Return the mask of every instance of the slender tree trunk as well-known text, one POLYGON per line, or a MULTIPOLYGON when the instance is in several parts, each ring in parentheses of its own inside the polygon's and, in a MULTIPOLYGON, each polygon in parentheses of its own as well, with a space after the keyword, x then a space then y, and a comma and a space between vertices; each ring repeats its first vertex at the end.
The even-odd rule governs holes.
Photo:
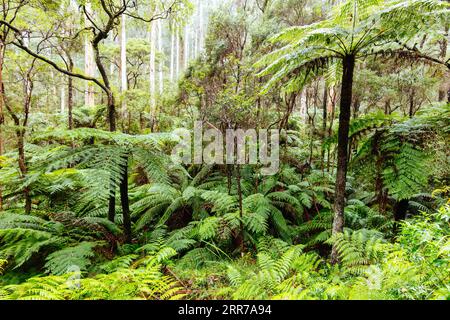
POLYGON ((175 59, 175 78, 178 79, 180 71, 180 38, 179 31, 177 28, 176 32, 175 43, 176 50, 175 59))
MULTIPOLYGON (((74 89, 73 82, 73 78, 69 76, 68 79, 68 95, 67 99, 68 117, 68 126, 69 130, 73 130, 73 99, 74 89)), ((71 58, 69 58, 69 71, 73 73, 73 62, 71 58)))
POLYGON ((312 165, 313 158, 314 144, 315 121, 317 111, 318 90, 317 85, 314 89, 313 109, 313 116, 311 117, 308 112, 308 117, 310 120, 310 127, 311 125, 310 132, 310 137, 309 164, 312 165))
POLYGON ((172 82, 174 81, 175 69, 175 35, 173 30, 172 29, 171 36, 171 42, 170 65, 170 81, 172 82))
POLYGON ((128 155, 124 160, 122 171, 122 175, 120 185, 120 190, 121 202, 123 217, 123 223, 125 238, 126 243, 131 243, 132 238, 131 229, 131 223, 129 203, 128 192, 128 155))
POLYGON ((60 112, 62 116, 65 113, 66 105, 65 91, 65 87, 63 86, 61 86, 60 93, 60 112))
MULTIPOLYGON (((0 155, 2 155, 4 151, 4 147, 3 132, 2 133, 4 122, 3 101, 3 66, 4 58, 3 60, 4 52, 4 48, 3 39, 0 38, 0 155)), ((0 206, 1 204, 1 196, 0 198, 0 206)))
MULTIPOLYGON (((334 215, 332 231, 333 235, 339 233, 343 232, 344 224, 345 193, 348 159, 348 138, 351 113, 352 94, 353 84, 353 76, 355 64, 355 58, 352 54, 343 58, 343 69, 341 89, 340 107, 338 137, 338 146, 336 182, 335 190, 334 215)), ((339 258, 336 246, 334 244, 331 255, 331 260, 333 264, 338 262, 339 258)))
MULTIPOLYGON (((336 102, 336 97, 335 92, 333 87, 333 95, 330 97, 332 98, 331 105, 330 124, 328 130, 328 136, 331 136, 334 123, 335 116, 336 102)), ((330 172, 332 165, 332 159, 330 147, 329 147, 327 151, 327 171, 330 172)))
POLYGON ((236 174, 237 186, 238 198, 239 206, 240 224, 240 228, 239 243, 241 251, 242 255, 245 251, 244 236, 243 213, 242 195, 241 184, 241 177, 240 166, 238 163, 236 166, 236 174))
POLYGON ((356 119, 358 116, 360 105, 360 101, 359 97, 357 97, 354 99, 353 106, 353 119, 356 119))
POLYGON ((390 115, 391 111, 391 107, 390 106, 391 101, 392 100, 388 99, 385 101, 384 110, 385 115, 390 115))
MULTIPOLYGON (((99 53, 98 43, 101 39, 96 39, 96 41, 93 41, 92 44, 93 49, 95 58, 95 62, 99 71, 101 75, 106 88, 107 88, 107 107, 109 128, 110 132, 116 131, 116 119, 115 100, 113 92, 111 89, 109 79, 107 75, 99 53)), ((114 173, 111 172, 110 183, 110 191, 108 207, 108 219, 114 223, 115 211, 115 180, 114 173)))
POLYGON ((190 36, 189 38, 190 32, 189 26, 187 23, 185 27, 184 44, 184 68, 187 69, 189 61, 189 56, 190 42, 189 44, 190 36))
MULTIPOLYGON (((0 38, 0 156, 2 155, 5 150, 4 144, 3 133, 3 126, 5 122, 3 107, 3 64, 4 48, 3 38, 0 38)), ((3 208, 3 202, 2 187, 0 184, 0 212, 3 208)))
MULTIPOLYGON (((164 78, 163 72, 164 66, 164 62, 166 62, 162 59, 160 59, 158 67, 159 67, 158 73, 159 75, 159 94, 161 95, 163 94, 164 86, 163 78, 164 78)), ((158 24, 157 23, 158 29, 158 51, 160 54, 163 53, 163 39, 162 28, 163 24, 162 24, 161 20, 157 20, 158 24)))
MULTIPOLYGON (((85 74, 89 76, 94 76, 94 65, 95 65, 93 48, 92 47, 89 39, 86 35, 85 40, 85 74)), ((95 94, 93 85, 87 81, 85 83, 85 105, 92 108, 95 104, 95 94)), ((92 15, 91 4, 88 0, 86 3, 86 11, 91 17, 92 15)), ((86 19, 85 27, 92 27, 89 21, 86 19)))
POLYGON ((120 87, 122 95, 122 102, 121 109, 122 122, 127 118, 127 111, 128 113, 126 100, 123 94, 128 90, 127 75, 127 59, 126 46, 127 42, 126 33, 126 15, 122 15, 121 20, 120 44, 120 67, 121 85, 120 87))
POLYGON ((409 100, 409 110, 408 114, 411 119, 413 117, 415 112, 414 109, 414 102, 415 94, 415 90, 413 89, 410 95, 409 100))
POLYGON ((115 206, 116 202, 114 178, 114 174, 112 173, 111 172, 110 183, 110 192, 108 200, 108 220, 112 222, 115 222, 115 206))
MULTIPOLYGON (((444 81, 441 85, 439 89, 439 101, 444 101, 444 100, 447 95, 447 102, 450 103, 450 83, 449 79, 450 75, 450 70, 446 70, 445 74, 444 75, 444 81)), ((449 33, 449 25, 447 24, 444 29, 444 35, 443 39, 440 43, 440 56, 442 60, 444 60, 447 54, 448 39, 449 33)))
MULTIPOLYGON (((31 75, 34 68, 34 64, 35 60, 33 60, 32 66, 28 71, 26 75, 24 90, 25 99, 24 104, 24 117, 22 125, 23 128, 18 128, 16 132, 18 135, 18 143, 19 163, 19 167, 24 179, 28 169, 26 165, 24 143, 24 139, 30 111, 32 94, 33 94, 33 83, 31 79, 31 75)), ((25 214, 31 214, 32 204, 30 190, 28 186, 24 188, 25 206, 25 214)), ((16 122, 19 124, 19 121, 16 122)))
MULTIPOLYGON (((25 157, 24 142, 24 135, 25 133, 23 129, 22 129, 17 130, 18 153, 18 162, 20 171, 23 178, 26 176, 28 169, 26 163, 25 157)), ((29 187, 25 187, 23 191, 23 193, 25 200, 25 212, 26 214, 30 214, 32 208, 32 204, 29 187)))
POLYGON ((150 126, 152 131, 154 131, 155 124, 156 120, 155 121, 156 113, 156 97, 155 99, 156 91, 156 70, 155 66, 156 48, 156 26, 157 28, 156 22, 152 22, 150 28, 151 28, 150 33, 150 71, 149 76, 150 76, 149 80, 150 88, 150 114, 151 122, 150 126))
MULTIPOLYGON (((327 112, 328 94, 328 90, 326 82, 324 80, 324 86, 323 99, 322 104, 323 104, 322 125, 322 132, 323 136, 322 141, 322 145, 323 145, 327 137, 327 112)), ((324 174, 325 170, 325 150, 326 149, 322 148, 322 157, 321 155, 322 162, 321 167, 322 165, 322 171, 324 174)))

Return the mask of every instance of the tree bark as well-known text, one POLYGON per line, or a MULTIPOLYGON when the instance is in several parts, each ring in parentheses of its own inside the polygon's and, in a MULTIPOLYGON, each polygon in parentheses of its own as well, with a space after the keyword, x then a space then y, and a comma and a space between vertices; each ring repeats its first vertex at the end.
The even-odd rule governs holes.
POLYGON ((170 62, 170 81, 173 82, 175 77, 175 37, 174 30, 171 30, 171 43, 170 62))
MULTIPOLYGON (((4 122, 3 101, 3 64, 4 58, 3 60, 4 54, 4 46, 3 41, 4 40, 0 39, 0 155, 2 155, 4 151, 4 146, 3 133, 2 133, 4 122)), ((2 204, 1 197, 1 193, 0 196, 0 211, 1 209, 1 202, 2 204)))
MULTIPOLYGON (((24 130, 20 129, 15 133, 17 134, 18 150, 18 163, 21 174, 21 175, 24 179, 28 170, 27 169, 25 158, 24 141, 24 134, 25 134, 24 130)), ((23 194, 25 199, 25 214, 30 214, 32 208, 32 204, 29 187, 25 187, 23 190, 23 194)))
POLYGON ((123 95, 128 90, 127 75, 127 56, 126 47, 127 43, 126 30, 126 15, 122 15, 121 20, 121 30, 119 38, 120 38, 120 75, 121 79, 120 84, 121 82, 120 89, 122 94, 122 108, 121 112, 122 120, 126 119, 128 110, 127 109, 126 99, 123 95))
POLYGON ((412 91, 409 97, 409 109, 408 114, 411 119, 413 117, 415 112, 414 109, 414 105, 415 91, 413 88, 412 91))
MULTIPOLYGON (((67 105, 68 111, 68 126, 69 130, 73 130, 73 94, 74 92, 73 79, 70 75, 68 78, 68 95, 67 99, 68 99, 67 105)), ((72 72, 74 66, 73 62, 71 58, 69 58, 69 71, 72 72)))
MULTIPOLYGON (((338 154, 335 192, 334 211, 334 216, 332 230, 333 235, 343 232, 344 224, 345 192, 348 161, 348 156, 349 128, 351 113, 352 94, 353 84, 353 76, 355 64, 355 56, 349 55, 344 57, 343 62, 343 69, 341 91, 339 120, 338 137, 338 154)), ((334 264, 339 261, 338 252, 335 244, 332 249, 331 258, 331 262, 334 264)))
MULTIPOLYGON (((327 138, 327 112, 328 94, 328 90, 326 82, 324 80, 324 88, 322 106, 323 104, 322 123, 322 132, 323 136, 322 139, 322 143, 324 143, 326 138, 327 138)), ((322 161, 321 167, 322 165, 322 171, 324 174, 325 170, 325 150, 326 149, 322 148, 322 153, 321 157, 322 161)))
POLYGON ((153 133, 155 128, 156 106, 156 66, 155 62, 156 56, 156 31, 157 26, 155 21, 150 26, 151 30, 150 31, 150 59, 149 63, 150 67, 149 73, 150 95, 150 118, 151 120, 150 127, 153 133))
MULTIPOLYGON (((89 76, 94 77, 94 55, 93 48, 87 36, 85 36, 85 45, 84 43, 85 49, 85 74, 89 76)), ((94 107, 95 103, 95 95, 94 88, 89 82, 85 82, 85 105, 89 107, 94 107)), ((90 1, 86 1, 86 14, 92 15, 91 5, 90 1)), ((84 26, 88 28, 92 26, 87 18, 84 26)))
POLYGON ((126 156, 124 160, 122 176, 121 178, 120 189, 121 202, 123 218, 123 223, 125 238, 126 243, 131 243, 132 239, 131 228, 131 223, 129 203, 128 192, 128 156, 126 156))
MULTIPOLYGON (((103 81, 107 97, 107 107, 108 115, 109 131, 112 132, 116 131, 116 115, 115 100, 113 92, 110 85, 109 79, 101 59, 98 45, 101 40, 107 37, 108 32, 104 32, 98 34, 92 42, 93 51, 94 51, 95 62, 100 73, 103 81)), ((110 182, 110 192, 108 206, 108 219, 114 223, 115 211, 115 190, 114 175, 115 174, 111 173, 110 182)), ((110 21, 111 27, 112 30, 112 21, 110 21)))
MULTIPOLYGON (((330 89, 330 93, 332 92, 331 96, 330 94, 331 104, 330 117, 330 123, 328 129, 328 136, 331 136, 334 123, 335 116, 336 102, 336 95, 335 88, 333 87, 331 88, 330 89)), ((330 171, 332 164, 331 148, 329 147, 328 146, 327 155, 327 172, 331 172, 330 171)))
POLYGON ((394 207, 394 220, 395 220, 393 229, 394 233, 398 232, 400 222, 406 218, 407 210, 408 210, 409 202, 406 198, 396 202, 395 206, 394 207))
MULTIPOLYGON (((4 51, 5 47, 3 42, 3 38, 0 38, 0 156, 2 155, 5 149, 4 145, 3 132, 3 126, 5 121, 3 109, 3 63, 4 51)), ((0 211, 3 210, 3 203, 2 186, 0 186, 0 211)))
POLYGON ((241 251, 241 254, 243 254, 245 250, 244 237, 243 213, 243 206, 242 201, 243 201, 241 185, 241 177, 240 166, 238 163, 236 166, 236 175, 237 185, 238 199, 239 205, 240 225, 240 234, 238 238, 241 251))

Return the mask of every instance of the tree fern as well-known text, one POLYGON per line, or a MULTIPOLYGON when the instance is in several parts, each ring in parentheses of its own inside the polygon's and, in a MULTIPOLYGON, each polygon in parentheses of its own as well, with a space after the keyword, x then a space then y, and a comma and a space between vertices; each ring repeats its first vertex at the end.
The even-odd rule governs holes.
POLYGON ((46 271, 54 275, 62 275, 69 272, 70 268, 75 267, 81 271, 86 271, 88 266, 92 263, 91 259, 96 255, 93 250, 96 246, 101 245, 101 243, 89 242, 82 242, 72 247, 67 247, 58 251, 53 252, 52 254, 48 255, 46 259, 47 261, 45 265, 46 271))

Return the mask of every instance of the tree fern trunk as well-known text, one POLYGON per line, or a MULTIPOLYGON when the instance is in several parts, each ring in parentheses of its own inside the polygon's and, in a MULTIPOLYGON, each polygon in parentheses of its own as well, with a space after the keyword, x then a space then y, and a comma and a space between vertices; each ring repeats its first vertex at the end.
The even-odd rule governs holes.
MULTIPOLYGON (((334 214, 332 233, 335 234, 343 232, 344 224, 345 193, 348 158, 349 126, 350 122, 353 82, 353 76, 355 64, 355 58, 352 54, 343 58, 343 69, 341 91, 338 136, 338 146, 336 182, 335 191, 334 214)), ((331 257, 332 263, 338 263, 338 254, 336 246, 333 246, 331 257)))
POLYGON ((125 238, 126 243, 131 243, 131 224, 130 213, 128 193, 128 155, 124 161, 121 180, 120 187, 121 204, 122 208, 123 218, 123 223, 125 238))
POLYGON ((401 200, 396 202, 396 203, 393 210, 394 212, 394 218, 395 220, 393 228, 394 234, 398 232, 399 226, 401 221, 405 219, 409 204, 409 202, 406 198, 401 200))
MULTIPOLYGON (((17 131, 18 155, 18 163, 21 174, 21 175, 24 179, 26 175, 28 170, 25 160, 24 141, 24 134, 25 134, 24 130, 20 129, 17 131)), ((30 214, 32 205, 31 200, 29 187, 28 186, 23 189, 23 195, 25 199, 25 205, 24 209, 26 214, 30 214)))
POLYGON ((239 246, 240 246, 241 252, 242 254, 245 250, 244 241, 244 236, 243 215, 243 206, 242 201, 243 201, 241 185, 241 177, 240 166, 238 163, 236 166, 236 175, 237 185, 238 199, 239 205, 240 225, 239 246))
MULTIPOLYGON (((327 137, 327 112, 328 94, 328 90, 327 85, 325 80, 324 82, 324 88, 322 106, 323 104, 322 125, 322 133, 323 135, 322 140, 322 144, 324 144, 327 137)), ((321 164, 323 175, 325 171, 325 150, 326 149, 322 148, 321 159, 321 164)))

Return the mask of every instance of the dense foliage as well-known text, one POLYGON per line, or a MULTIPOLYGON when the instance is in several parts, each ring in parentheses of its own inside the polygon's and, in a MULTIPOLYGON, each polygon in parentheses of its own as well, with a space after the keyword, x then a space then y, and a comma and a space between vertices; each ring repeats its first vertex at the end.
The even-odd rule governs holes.
POLYGON ((37 1, 3 1, 0 24, 0 299, 439 299, 450 299, 450 126, 449 1, 432 0, 350 0, 342 1, 284 0, 216 2, 208 8, 200 1, 37 1), (262 164, 186 164, 173 162, 172 151, 181 138, 172 131, 180 127, 193 130, 195 121, 223 133, 228 129, 276 129, 280 134, 280 165, 276 175, 261 175, 262 164))

